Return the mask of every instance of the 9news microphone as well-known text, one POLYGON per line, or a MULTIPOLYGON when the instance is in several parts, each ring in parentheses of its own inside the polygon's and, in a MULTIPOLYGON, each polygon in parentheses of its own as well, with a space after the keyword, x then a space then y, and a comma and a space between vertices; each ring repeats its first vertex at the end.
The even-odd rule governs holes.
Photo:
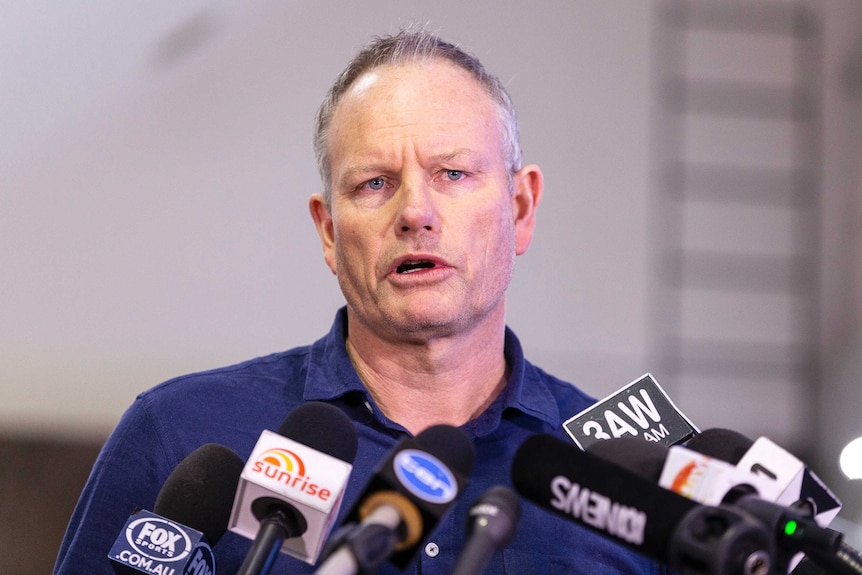
POLYGON ((278 433, 263 431, 241 474, 229 526, 231 530, 253 541, 251 548, 239 570, 237 575, 263 575, 270 570, 280 551, 311 564, 315 562, 339 510, 357 448, 357 437, 352 421, 336 407, 322 402, 308 402, 294 409, 280 426, 278 433))
POLYGON ((350 575, 375 571, 386 559, 401 569, 405 568, 414 556, 421 542, 433 529, 466 485, 474 464, 474 448, 468 436, 460 429, 447 425, 438 425, 427 428, 416 436, 399 442, 375 472, 347 517, 347 524, 334 534, 324 561, 316 573, 320 575, 350 575))
POLYGON ((704 506, 664 489, 620 466, 578 448, 553 436, 540 434, 528 438, 518 449, 512 462, 512 479, 517 493, 543 508, 668 565, 682 575, 771 574, 773 549, 765 526, 745 511, 720 507, 704 506))
POLYGON ((108 555, 116 573, 126 575, 143 573, 210 575, 215 574, 215 560, 210 546, 217 543, 226 531, 232 500, 243 465, 242 459, 229 448, 216 444, 207 444, 198 448, 181 461, 169 476, 158 494, 153 511, 137 510, 131 515, 117 538, 108 555))
POLYGON ((466 529, 468 539, 450 575, 474 575, 484 570, 493 554, 507 546, 515 536, 520 515, 520 504, 517 494, 509 488, 501 485, 495 485, 484 492, 469 509, 466 529))

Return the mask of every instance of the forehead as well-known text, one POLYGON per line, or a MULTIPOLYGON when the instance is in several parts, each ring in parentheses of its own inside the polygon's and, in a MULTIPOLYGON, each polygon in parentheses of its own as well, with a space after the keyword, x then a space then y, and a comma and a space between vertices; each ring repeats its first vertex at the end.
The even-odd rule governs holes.
POLYGON ((436 59, 376 67, 362 74, 343 95, 330 122, 329 151, 333 162, 350 150, 344 148, 349 144, 350 148, 408 140, 424 145, 436 143, 450 145, 459 139, 481 140, 483 147, 499 148, 502 134, 498 108, 483 86, 467 71, 445 60, 436 59))

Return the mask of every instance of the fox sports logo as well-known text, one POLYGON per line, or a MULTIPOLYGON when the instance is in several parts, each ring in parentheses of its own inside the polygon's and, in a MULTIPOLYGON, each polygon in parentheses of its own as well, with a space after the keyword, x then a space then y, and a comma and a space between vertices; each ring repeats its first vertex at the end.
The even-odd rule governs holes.
POLYGON ((128 526, 126 532, 126 539, 134 551, 145 557, 164 562, 172 562, 181 560, 187 557, 192 549, 191 540, 184 530, 174 523, 164 519, 155 517, 148 517, 133 521, 128 526))

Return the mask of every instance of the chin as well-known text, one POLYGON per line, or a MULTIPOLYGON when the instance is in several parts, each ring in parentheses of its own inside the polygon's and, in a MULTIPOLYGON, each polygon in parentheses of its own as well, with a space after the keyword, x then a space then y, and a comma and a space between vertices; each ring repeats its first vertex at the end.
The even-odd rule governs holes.
POLYGON ((454 329, 463 319, 461 315, 447 310, 433 309, 429 306, 411 306, 412 308, 392 310, 388 312, 384 311, 384 316, 389 324, 394 327, 400 332, 409 333, 419 333, 444 331, 454 329))

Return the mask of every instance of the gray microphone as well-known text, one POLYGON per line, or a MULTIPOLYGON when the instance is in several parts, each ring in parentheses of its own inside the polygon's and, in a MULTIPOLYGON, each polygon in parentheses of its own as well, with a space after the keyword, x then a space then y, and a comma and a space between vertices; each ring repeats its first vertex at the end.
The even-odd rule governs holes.
POLYGON ((474 503, 468 512, 467 529, 468 539, 450 575, 474 575, 482 572, 495 552, 502 550, 511 542, 515 535, 520 514, 520 504, 518 496, 511 488, 497 484, 484 492, 474 503))

